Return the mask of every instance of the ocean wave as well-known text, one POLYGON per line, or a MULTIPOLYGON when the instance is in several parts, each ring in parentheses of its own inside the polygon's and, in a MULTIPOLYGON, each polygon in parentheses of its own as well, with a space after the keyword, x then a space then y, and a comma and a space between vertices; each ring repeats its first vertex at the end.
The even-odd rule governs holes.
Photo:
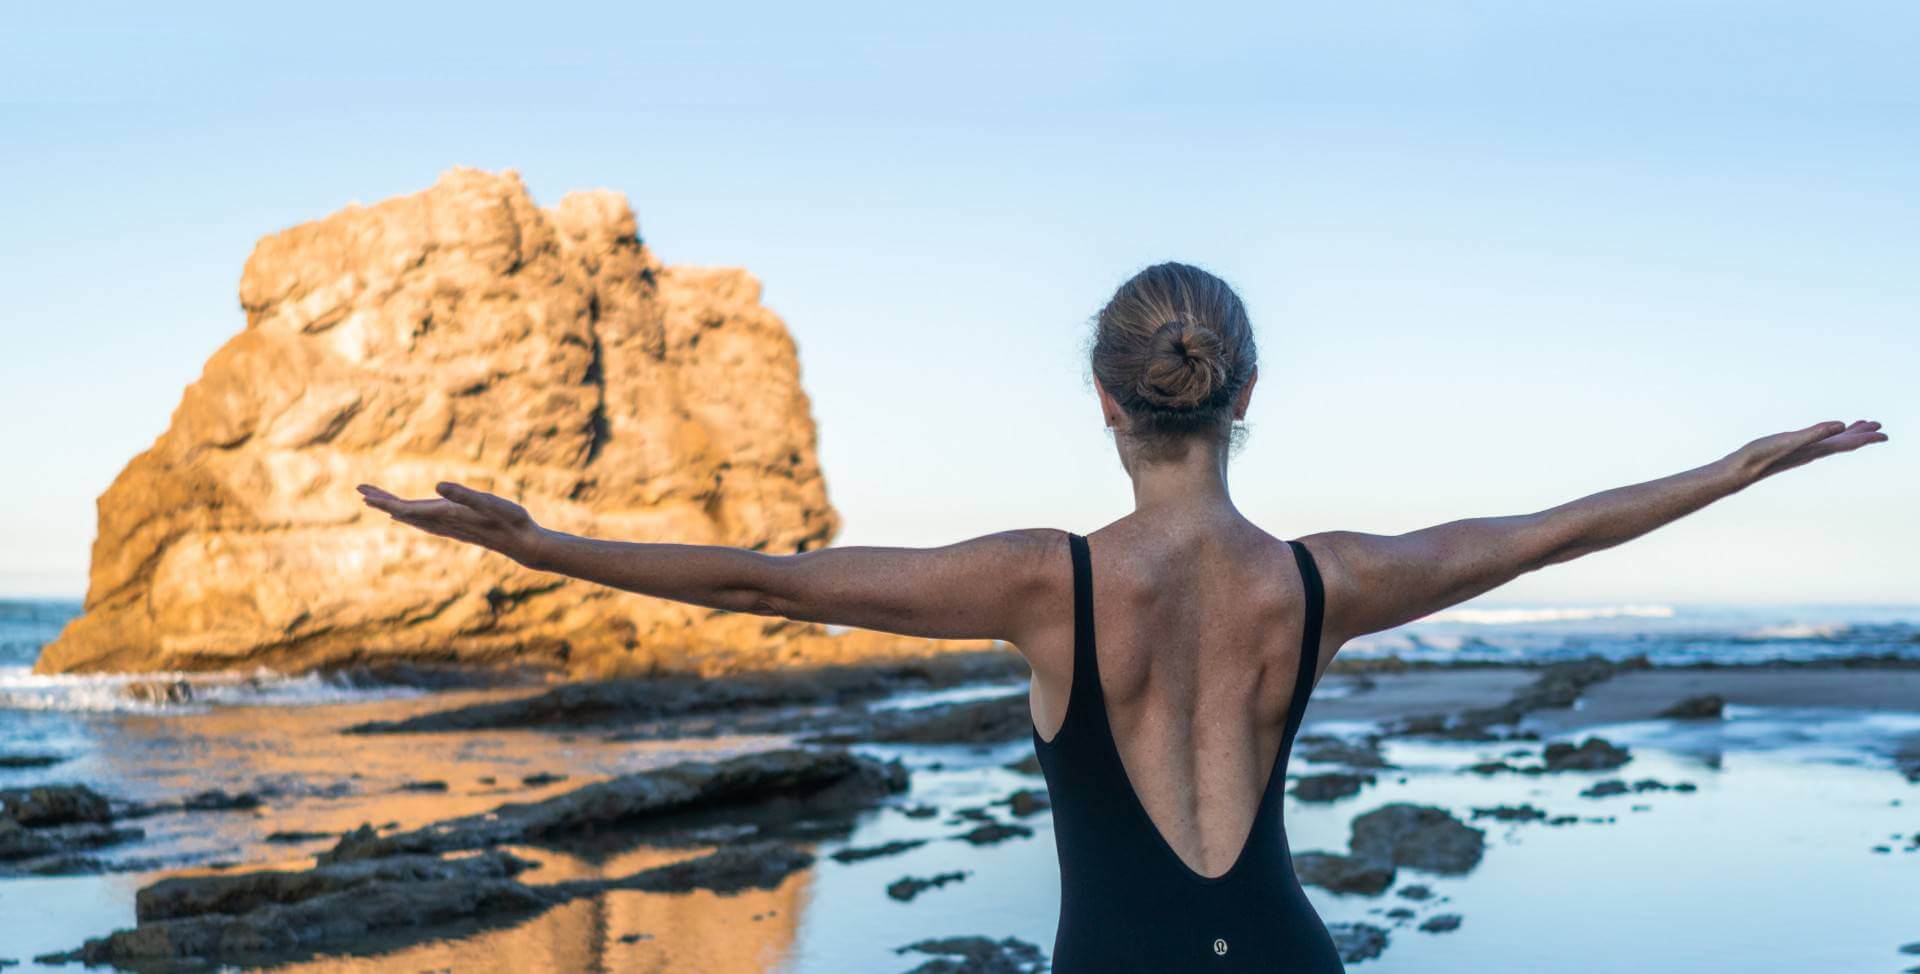
POLYGON ((1600 607, 1493 608, 1461 608, 1445 610, 1423 618, 1421 622, 1449 622, 1480 625, 1515 625, 1631 617, 1640 618, 1672 618, 1675 612, 1671 607, 1659 605, 1623 605, 1600 607))
POLYGON ((373 685, 338 675, 312 674, 290 676, 262 670, 251 673, 185 673, 169 672, 134 674, 41 675, 24 666, 0 666, 0 709, 109 713, 193 713, 216 707, 260 705, 295 706, 328 704, 419 696, 423 689, 397 685, 373 685))

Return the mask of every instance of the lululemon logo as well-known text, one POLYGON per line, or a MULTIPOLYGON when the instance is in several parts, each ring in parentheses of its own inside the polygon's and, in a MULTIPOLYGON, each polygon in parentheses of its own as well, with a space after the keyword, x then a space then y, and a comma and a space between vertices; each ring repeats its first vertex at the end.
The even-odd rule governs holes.
POLYGON ((1216 955, 1223 956, 1228 952, 1228 944, 1226 940, 1217 938, 1213 943, 1213 950, 1216 955))

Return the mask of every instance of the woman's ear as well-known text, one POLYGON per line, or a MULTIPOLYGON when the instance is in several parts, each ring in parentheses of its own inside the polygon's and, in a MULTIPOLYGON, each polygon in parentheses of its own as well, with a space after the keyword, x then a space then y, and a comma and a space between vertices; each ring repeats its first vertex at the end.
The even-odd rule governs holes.
POLYGON ((1236 397, 1234 405, 1233 420, 1243 420, 1249 405, 1251 395, 1258 378, 1258 368, 1256 364, 1251 371, 1244 387, 1236 397))
POLYGON ((1103 416, 1103 422, 1108 429, 1116 429, 1121 422, 1123 411, 1115 400, 1096 377, 1094 381, 1097 396, 1103 416))

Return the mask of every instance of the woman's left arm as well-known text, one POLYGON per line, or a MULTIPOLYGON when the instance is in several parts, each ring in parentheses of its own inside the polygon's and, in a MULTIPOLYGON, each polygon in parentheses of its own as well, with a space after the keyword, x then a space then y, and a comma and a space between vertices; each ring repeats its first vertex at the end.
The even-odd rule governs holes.
POLYGON ((1004 531, 937 548, 841 547, 778 556, 731 546, 605 541, 541 528, 522 506, 499 496, 451 483, 441 483, 435 499, 405 500, 369 484, 358 487, 366 503, 415 528, 497 551, 530 568, 565 575, 641 594, 720 609, 932 638, 992 638, 1017 643, 1052 605, 1044 596, 1064 573, 1064 532, 1052 528, 1004 531))

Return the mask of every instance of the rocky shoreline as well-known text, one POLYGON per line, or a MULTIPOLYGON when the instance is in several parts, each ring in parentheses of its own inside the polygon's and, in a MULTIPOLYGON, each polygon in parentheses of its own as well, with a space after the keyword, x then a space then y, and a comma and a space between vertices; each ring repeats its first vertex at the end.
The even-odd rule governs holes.
MULTIPOLYGON (((292 833, 288 843, 332 837, 334 843, 301 868, 229 869, 160 879, 138 891, 136 925, 36 959, 41 964, 107 964, 138 970, 197 970, 223 965, 284 963, 330 953, 373 954, 514 922, 609 890, 728 893, 771 886, 816 864, 815 845, 847 838, 856 819, 886 808, 912 819, 945 816, 948 839, 981 848, 1034 836, 1026 821, 1046 811, 1046 792, 1029 757, 1010 766, 1034 783, 988 803, 946 808, 904 803, 910 769, 847 747, 1009 746, 1031 733, 1018 657, 993 651, 938 660, 707 679, 623 680, 575 684, 337 728, 348 739, 521 732, 632 742, 754 733, 789 743, 717 760, 692 760, 570 787, 564 774, 527 775, 523 785, 557 792, 404 829, 367 823, 345 834, 292 833), (624 849, 639 845, 672 851, 673 861, 609 878, 541 880, 535 849, 624 849), (875 706, 901 692, 927 696, 918 706, 875 706)), ((1629 747, 1578 731, 1583 711, 1611 683, 1638 680, 1634 701, 1608 700, 1604 715, 1685 722, 1715 721, 1743 700, 1786 692, 1777 681, 1816 673, 1861 685, 1863 706, 1920 685, 1920 666, 1800 665, 1681 668, 1593 658, 1527 666, 1430 666, 1372 660, 1336 661, 1307 720, 1366 718, 1375 730, 1361 734, 1302 733, 1295 760, 1320 766, 1291 775, 1294 800, 1315 805, 1345 801, 1400 773, 1380 752, 1388 739, 1511 743, 1505 757, 1461 769, 1470 776, 1617 773, 1635 759, 1629 747), (1733 675, 1720 693, 1687 693, 1702 675, 1733 675)), ((1607 823, 1611 815, 1554 815, 1526 803, 1473 806, 1468 816, 1434 805, 1393 801, 1352 818, 1345 849, 1298 849, 1294 860, 1303 883, 1345 896, 1385 898, 1405 872, 1463 877, 1481 863, 1489 824, 1557 826, 1607 823)), ((137 859, 102 864, 94 851, 141 842, 143 818, 164 814, 259 813, 261 794, 208 791, 149 804, 118 800, 79 783, 0 791, 0 875, 58 875, 156 867, 137 859)), ((961 936, 899 945, 902 960, 925 972, 1042 970, 1045 951, 1018 939, 961 936)), ((1389 950, 1394 930, 1371 922, 1329 923, 1349 964, 1389 950)), ((1594 801, 1655 791, 1686 795, 1695 783, 1624 775, 1594 780, 1579 796, 1594 801)), ((904 904, 969 879, 971 869, 899 876, 885 894, 904 904)), ((847 865, 906 854, 933 840, 924 837, 839 849, 830 860, 847 865)), ((1384 921, 1411 923, 1424 886, 1415 882, 1393 892, 1410 905, 1379 908, 1384 921)), ((1920 742, 1908 741, 1894 770, 1920 782, 1920 742)), ((1435 935, 1460 927, 1459 913, 1428 913, 1417 929, 1435 935)))

